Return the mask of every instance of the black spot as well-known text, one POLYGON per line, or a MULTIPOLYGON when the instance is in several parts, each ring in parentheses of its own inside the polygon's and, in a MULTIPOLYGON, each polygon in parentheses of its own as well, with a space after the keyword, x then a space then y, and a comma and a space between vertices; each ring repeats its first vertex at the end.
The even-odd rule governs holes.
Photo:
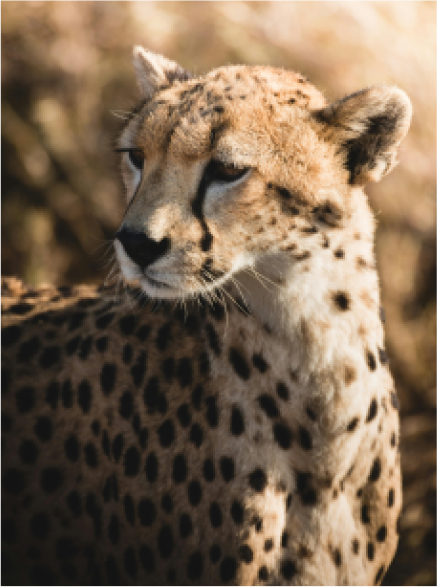
POLYGON ((30 568, 30 573, 31 583, 34 585, 40 585, 44 586, 59 585, 58 580, 52 571, 47 567, 43 565, 36 565, 30 568))
POLYGON ((292 561, 289 559, 287 559, 281 562, 281 573, 285 580, 291 580, 293 577, 297 572, 296 564, 292 561))
POLYGON ((102 530, 102 510, 96 503, 95 496, 92 494, 88 494, 86 499, 85 508, 87 514, 93 519, 95 536, 96 538, 100 537, 102 530))
POLYGON ((287 532, 285 531, 284 531, 281 538, 281 547, 283 548, 287 548, 288 542, 289 537, 287 532))
POLYGON ((194 389, 191 395, 191 402, 194 409, 198 411, 201 409, 202 400, 204 391, 202 385, 198 384, 194 389))
POLYGON ((259 568, 258 575, 258 577, 259 581, 264 582, 266 582, 268 579, 268 570, 266 566, 264 564, 263 566, 259 568))
POLYGON ((114 555, 110 554, 107 558, 106 562, 107 584, 115 585, 119 585, 121 584, 120 580, 116 561, 114 555))
POLYGON ((19 326, 11 325, 13 326, 5 327, 2 331, 2 337, 1 335, 2 346, 10 346, 17 342, 21 336, 22 331, 19 326))
POLYGON ((298 435, 299 443, 304 450, 311 450, 313 446, 311 436, 307 429, 301 426, 299 428, 298 435))
POLYGON ((40 357, 39 363, 42 368, 47 369, 51 367, 60 361, 61 354, 60 347, 56 346, 49 346, 44 349, 40 357))
POLYGON ((90 335, 81 342, 80 347, 78 354, 78 357, 82 360, 86 360, 90 352, 92 347, 93 339, 90 335))
POLYGON ((54 411, 57 407, 59 396, 59 383, 55 381, 51 382, 47 388, 46 393, 45 401, 50 405, 54 411))
POLYGON ((13 468, 9 468, 5 473, 2 479, 2 484, 4 489, 7 493, 14 494, 19 494, 23 490, 25 483, 24 477, 21 471, 17 469, 13 468))
POLYGON ((34 432, 39 439, 44 442, 49 441, 52 437, 53 428, 51 420, 48 417, 42 416, 37 419, 34 428, 34 432))
POLYGON ((41 477, 41 486, 43 490, 47 493, 53 493, 57 491, 61 486, 63 481, 63 477, 61 471, 54 467, 49 467, 42 470, 41 477))
POLYGON ((188 488, 188 498, 191 505, 195 507, 199 504, 202 498, 202 490, 201 486, 198 481, 194 480, 189 483, 188 488))
POLYGON ((203 432, 201 427, 196 423, 194 423, 190 431, 190 442, 192 442, 198 449, 201 445, 203 440, 203 432))
POLYGON ((170 514, 173 510, 173 501, 170 495, 167 493, 162 497, 161 502, 161 506, 164 511, 168 514, 170 514))
POLYGON ((75 353, 78 347, 81 340, 81 336, 76 336, 68 341, 65 348, 66 348, 67 355, 70 356, 74 353, 75 353))
POLYGON ((81 498, 80 494, 76 491, 71 491, 68 495, 66 499, 68 507, 75 517, 80 517, 82 514, 82 505, 81 498))
POLYGON ((161 368, 162 372, 168 383, 171 383, 173 379, 175 368, 175 362, 173 357, 169 357, 163 361, 162 364, 161 368))
POLYGON ((214 328, 211 323, 208 322, 205 327, 209 345, 212 351, 218 356, 221 354, 221 346, 219 338, 214 328))
POLYGON ((137 574, 137 562, 135 552, 132 547, 127 547, 124 551, 123 555, 124 567, 125 572, 131 577, 135 578, 137 574))
POLYGON ((177 454, 174 459, 173 464, 173 480, 177 483, 181 483, 185 481, 187 474, 187 466, 185 457, 181 454, 177 454))
POLYGON ((359 550, 359 541, 356 539, 355 538, 352 542, 352 549, 354 554, 358 554, 359 550))
POLYGON ((209 516, 212 527, 215 528, 220 527, 222 523, 223 519, 221 509, 218 503, 216 502, 212 502, 209 509, 209 516))
POLYGON ((243 414, 240 408, 236 406, 232 406, 231 418, 230 429, 232 434, 236 436, 240 436, 244 431, 245 428, 243 414))
POLYGON ((76 545, 71 537, 62 537, 57 540, 55 547, 55 555, 58 560, 63 560, 68 558, 73 557, 77 554, 77 550, 78 550, 76 545))
POLYGON ((312 477, 310 473, 296 472, 296 481, 297 491, 301 500, 302 504, 306 506, 311 506, 317 504, 317 495, 315 490, 312 486, 312 477))
POLYGON ((239 552, 239 557, 241 560, 247 564, 250 564, 253 560, 253 552, 252 550, 248 544, 243 544, 245 545, 241 545, 238 552, 239 552))
POLYGON ((50 529, 50 522, 49 517, 46 513, 40 513, 33 515, 30 521, 30 529, 33 536, 38 539, 44 539, 48 536, 50 529))
POLYGON ((183 404, 178 408, 177 413, 177 417, 180 423, 184 428, 189 426, 191 419, 190 409, 188 404, 183 404))
POLYGON ((158 460, 154 452, 152 452, 147 456, 145 468, 147 480, 150 483, 154 483, 158 477, 158 468, 159 470, 158 460))
POLYGON ((367 545, 367 557, 369 561, 373 561, 374 559, 374 553, 375 549, 374 548, 374 544, 370 542, 368 542, 367 545))
POLYGON ((212 482, 215 478, 215 468, 212 459, 206 459, 203 464, 203 475, 206 481, 208 482, 212 482))
POLYGON ((140 461, 141 460, 139 451, 136 447, 132 446, 127 449, 124 458, 124 472, 126 476, 132 477, 137 475, 139 471, 140 461))
POLYGON ((207 406, 206 417, 207 421, 211 428, 215 428, 218 426, 219 414, 217 403, 217 399, 212 396, 208 396, 205 401, 207 406))
POLYGON ((139 551, 139 556, 141 565, 146 573, 153 573, 155 570, 155 561, 153 551, 149 547, 145 545, 141 545, 139 551))
POLYGON ((84 414, 89 412, 90 409, 92 396, 91 395, 91 389, 90 385, 87 380, 83 380, 78 387, 78 402, 84 414))
POLYGON ((381 462, 379 458, 375 458, 369 476, 369 481, 374 482, 375 482, 379 479, 381 472, 381 462))
POLYGON ((112 446, 112 451, 114 458, 115 462, 118 462, 121 456, 124 446, 124 439, 123 434, 119 433, 121 434, 117 434, 113 441, 112 446))
POLYGON ((98 461, 97 452, 95 447, 92 443, 88 443, 84 448, 85 460, 87 464, 90 468, 96 468, 98 465, 98 461))
POLYGON ((370 422, 371 421, 376 417, 378 409, 378 405, 376 400, 377 399, 373 398, 369 407, 369 408, 366 419, 366 423, 370 422))
POLYGON ((350 300, 348 296, 345 292, 338 292, 333 295, 333 299, 335 303, 340 310, 345 311, 350 309, 350 300))
POLYGON ((135 316, 131 314, 130 314, 121 318, 119 322, 119 326, 122 333, 123 334, 127 336, 131 334, 134 330, 136 325, 136 320, 137 320, 135 316))
POLYGON ((135 523, 135 508, 134 503, 132 497, 128 494, 126 494, 123 500, 124 509, 125 517, 128 523, 132 525, 135 523))
POLYGON ((136 387, 140 387, 142 384, 146 370, 147 364, 147 356, 145 352, 141 352, 138 357, 135 365, 133 365, 130 371, 133 379, 133 381, 136 387))
POLYGON ((26 413, 33 409, 35 405, 36 393, 34 387, 27 386, 23 387, 17 391, 15 397, 17 409, 21 414, 26 413))
POLYGON ((159 441, 162 447, 165 448, 169 447, 173 442, 175 438, 175 430, 174 425, 172 420, 167 419, 159 426, 157 430, 159 441))
POLYGON ((281 423, 275 423, 273 430, 275 440, 282 449, 287 450, 291 445, 293 438, 292 432, 285 424, 281 423))
POLYGON ((383 576, 385 571, 385 567, 383 566, 381 566, 378 571, 374 581, 375 585, 378 585, 382 579, 383 576))
POLYGON ((187 574, 188 578, 192 581, 198 580, 202 576, 203 570, 203 558, 202 553, 198 551, 189 556, 187 568, 187 574))
POLYGON ((165 404, 166 402, 165 397, 161 391, 158 378, 154 377, 151 377, 148 382, 146 388, 145 388, 143 397, 145 405, 148 407, 148 412, 151 414, 155 413, 157 410, 161 411, 160 408, 163 402, 162 398, 164 398, 165 404))
POLYGON ((180 516, 179 521, 179 531, 182 538, 185 538, 192 534, 193 530, 193 527, 191 519, 189 515, 185 513, 180 516))
POLYGON ((153 502, 149 499, 142 499, 138 505, 138 515, 140 522, 142 526, 148 527, 152 525, 156 518, 157 513, 156 508, 153 502))
POLYGON ((7 414, 3 413, 1 415, 1 430, 4 432, 9 432, 12 428, 12 419, 7 414))
POLYGON ((252 358, 252 362, 254 366, 258 369, 260 373, 265 373, 269 367, 269 366, 261 354, 254 354, 252 358))
POLYGON ((73 400, 73 394, 72 385, 70 379, 67 379, 62 385, 61 391, 61 395, 63 407, 68 409, 72 406, 73 400))
POLYGON ((115 386, 117 369, 115 364, 105 363, 101 371, 100 377, 101 387, 104 395, 109 395, 113 390, 115 386))
POLYGON ((359 418, 358 417, 354 417, 348 424, 347 427, 347 431, 350 432, 354 431, 359 422, 359 418))
POLYGON ((231 347, 229 351, 229 358, 232 365, 235 371, 239 377, 245 380, 248 380, 250 376, 250 368, 248 364, 245 359, 237 349, 231 347))
POLYGON ((389 490, 387 502, 388 506, 388 507, 392 507, 394 504, 395 496, 395 492, 393 488, 392 488, 389 490))
POLYGON ((366 360, 369 370, 373 371, 376 370, 377 365, 376 362, 375 358, 372 352, 368 351, 366 353, 366 360))
POLYGON ((391 391, 390 395, 391 401, 391 403, 394 409, 399 410, 400 406, 399 398, 398 398, 397 394, 392 391, 391 391))
POLYGON ((161 327, 158 331, 156 339, 156 346, 160 351, 164 351, 167 347, 171 339, 171 329, 172 323, 168 322, 161 327))
POLYGON ((279 382, 278 381, 276 390, 278 395, 281 399, 285 401, 289 399, 289 391, 288 389, 283 382, 279 382))
POLYGON ((29 465, 35 463, 38 456, 38 449, 36 444, 31 440, 24 440, 21 444, 19 450, 19 454, 21 461, 25 464, 29 465))
POLYGON ((13 543, 16 541, 17 535, 15 524, 13 519, 7 518, 2 517, 1 524, 1 531, 2 541, 9 543, 13 543))
POLYGON ((176 375, 182 388, 189 386, 192 382, 193 372, 191 361, 189 358, 181 358, 179 361, 176 372, 176 375))
POLYGON ((258 397, 258 402, 262 410, 266 413, 268 417, 273 418, 279 416, 279 411, 276 404, 275 400, 268 394, 264 394, 258 397))
POLYGON ((65 442, 64 447, 65 453, 67 457, 70 461, 75 462, 78 460, 80 453, 80 449, 78 441, 75 435, 71 434, 65 442))
POLYGON ((290 494, 292 493, 288 494, 286 501, 286 510, 288 511, 289 507, 290 508, 292 501, 292 494, 290 494))
POLYGON ((256 468, 249 476, 249 486, 257 492, 263 492, 267 484, 267 478, 265 473, 262 469, 256 468))
POLYGON ((210 371, 210 365, 209 356, 207 352, 201 352, 199 356, 199 371, 201 375, 208 375, 210 371))
POLYGON ((96 347, 98 351, 104 353, 102 352, 106 351, 108 344, 108 337, 106 336, 102 336, 96 340, 96 347))
POLYGON ((388 359, 386 351, 380 348, 378 348, 378 352, 380 361, 383 365, 388 363, 388 359))
POLYGON ((103 330, 107 328, 112 321, 114 317, 114 312, 110 312, 101 316, 96 320, 95 325, 98 329, 103 330))
POLYGON ((170 557, 173 551, 174 547, 174 541, 172 531, 170 525, 163 525, 158 534, 157 540, 158 544, 158 549, 161 557, 166 559, 170 557))
POLYGON ((21 344, 17 357, 18 362, 29 362, 35 354, 36 354, 40 347, 40 343, 39 338, 35 336, 27 341, 21 344))
POLYGON ((119 406, 119 414, 125 419, 129 419, 133 412, 134 408, 134 404, 132 395, 129 391, 125 391, 120 399, 119 406))
POLYGON ((139 340, 143 342, 144 341, 147 339, 150 333, 150 328, 148 325, 144 325, 140 327, 136 334, 136 336, 139 340))
POLYGON ((334 563, 337 567, 340 567, 342 562, 342 560, 341 553, 339 549, 335 549, 332 554, 334 563))
POLYGON ((368 524, 370 523, 369 506, 367 505, 363 505, 361 509, 361 519, 363 523, 364 524, 368 524))
POLYGON ((382 525, 378 530, 376 534, 376 538, 378 542, 384 542, 386 539, 387 533, 387 529, 385 525, 382 525))
POLYGON ((128 344, 126 344, 123 348, 122 359, 125 364, 129 364, 131 362, 133 355, 133 350, 132 345, 128 344))
POLYGON ((221 549, 219 545, 215 544, 213 545, 212 545, 209 551, 209 553, 210 559, 213 564, 217 563, 221 556, 221 549))
POLYGON ((227 556, 223 560, 220 565, 220 578, 223 583, 228 583, 234 580, 236 574, 237 568, 237 561, 232 557, 227 556))
POLYGON ((233 459, 230 457, 221 457, 219 463, 220 471, 223 478, 225 482, 230 482, 235 476, 235 465, 233 459))
POLYGON ((239 525, 243 523, 244 519, 244 509, 240 502, 234 500, 231 506, 230 513, 231 511, 231 516, 235 524, 239 525))

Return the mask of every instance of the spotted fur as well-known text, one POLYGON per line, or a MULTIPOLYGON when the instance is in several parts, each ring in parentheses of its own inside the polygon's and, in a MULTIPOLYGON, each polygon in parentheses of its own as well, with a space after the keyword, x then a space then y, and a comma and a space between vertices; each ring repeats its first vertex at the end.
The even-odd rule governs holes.
POLYGON ((361 185, 379 178, 393 167, 396 149, 408 129, 412 109, 402 91, 385 86, 367 89, 328 107, 322 95, 299 74, 266 67, 224 67, 195 79, 176 64, 137 47, 134 59, 143 100, 127 121, 118 144, 127 196, 127 210, 115 243, 120 266, 128 285, 126 298, 118 299, 110 289, 92 287, 27 289, 19 280, 3 280, 2 389, 3 583, 8 584, 125 584, 356 585, 379 584, 394 555, 402 500, 400 480, 398 402, 388 368, 373 251, 374 221, 361 185), (157 306, 144 303, 149 297, 161 300, 157 306), (143 154, 146 162, 141 170, 135 167, 143 154), (223 166, 232 179, 220 179, 223 166))

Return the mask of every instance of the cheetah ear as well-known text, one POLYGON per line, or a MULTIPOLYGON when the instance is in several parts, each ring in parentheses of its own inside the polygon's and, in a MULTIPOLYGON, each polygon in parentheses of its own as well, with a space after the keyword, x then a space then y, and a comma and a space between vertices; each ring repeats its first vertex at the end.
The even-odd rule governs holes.
POLYGON ((133 50, 133 62, 137 77, 137 82, 143 98, 150 99, 156 92, 170 86, 176 81, 185 81, 191 78, 190 74, 175 62, 167 59, 161 55, 153 53, 140 46, 135 46, 133 50))
POLYGON ((372 87, 350 95, 318 112, 318 117, 328 124, 329 133, 339 147, 339 151, 344 155, 344 164, 350 174, 349 183, 363 185, 370 181, 378 181, 396 165, 396 155, 398 146, 407 133, 410 125, 412 113, 412 105, 407 95, 401 90, 395 87, 382 85, 372 87))

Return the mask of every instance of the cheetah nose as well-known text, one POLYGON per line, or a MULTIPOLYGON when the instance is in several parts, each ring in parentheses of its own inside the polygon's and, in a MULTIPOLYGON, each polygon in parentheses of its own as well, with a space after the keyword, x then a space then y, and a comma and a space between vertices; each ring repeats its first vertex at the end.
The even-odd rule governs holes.
POLYGON ((145 233, 132 231, 124 227, 119 230, 115 236, 122 244, 128 256, 144 270, 165 254, 170 249, 170 238, 164 238, 159 241, 149 238, 145 233))

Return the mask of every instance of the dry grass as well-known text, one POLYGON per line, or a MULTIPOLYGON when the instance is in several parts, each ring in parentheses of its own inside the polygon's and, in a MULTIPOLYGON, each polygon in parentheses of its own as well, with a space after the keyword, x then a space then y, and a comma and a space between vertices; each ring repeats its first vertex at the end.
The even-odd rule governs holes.
POLYGON ((110 145, 120 123, 110 110, 129 108, 136 96, 130 61, 131 46, 137 42, 175 59, 197 74, 224 63, 272 64, 301 71, 332 100, 369 85, 384 82, 397 84, 409 93, 414 106, 414 121, 401 153, 401 165, 391 176, 368 191, 378 219, 377 253, 387 324, 387 345, 402 405, 403 454, 405 504, 399 552, 386 578, 385 585, 435 585, 435 248, 436 6, 434 2, 213 2, 85 2, 8 2, 2 4, 3 152, 2 245, 3 274, 17 274, 30 283, 100 281, 105 275, 99 256, 116 228, 124 210, 110 145))

